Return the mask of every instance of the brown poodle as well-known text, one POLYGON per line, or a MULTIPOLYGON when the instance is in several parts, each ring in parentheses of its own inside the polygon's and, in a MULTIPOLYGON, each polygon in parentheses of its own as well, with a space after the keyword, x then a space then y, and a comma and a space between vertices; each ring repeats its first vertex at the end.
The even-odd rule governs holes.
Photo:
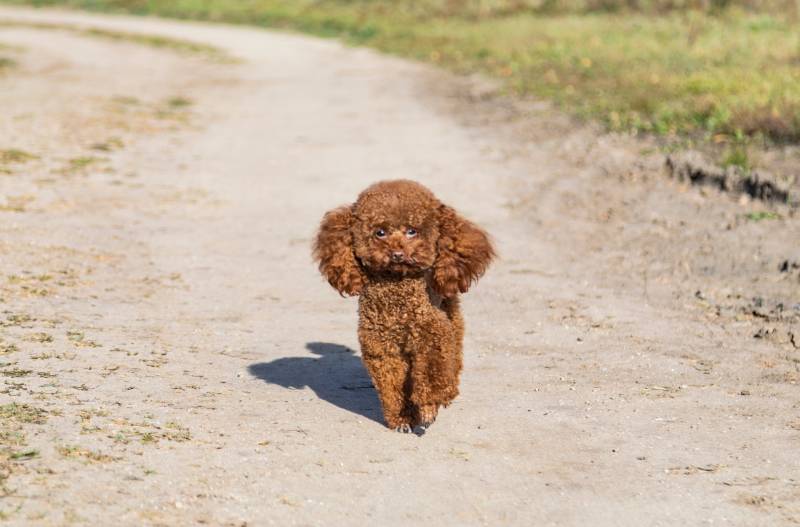
POLYGON ((462 367, 462 346, 464 326, 459 306, 459 293, 464 293, 484 272, 496 253, 485 232, 442 203, 425 186, 407 180, 377 182, 362 192, 354 204, 332 210, 324 216, 314 246, 314 257, 327 281, 343 295, 359 295, 359 337, 363 360, 378 392, 387 426, 399 431, 424 430, 435 420, 439 407, 449 405, 458 394, 459 375, 462 367))

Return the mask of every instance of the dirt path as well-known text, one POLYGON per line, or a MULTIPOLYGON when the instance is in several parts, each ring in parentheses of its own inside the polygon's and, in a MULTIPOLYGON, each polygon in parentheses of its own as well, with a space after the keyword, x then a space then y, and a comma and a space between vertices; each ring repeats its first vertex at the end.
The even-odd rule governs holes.
POLYGON ((0 149, 7 149, 0 167, 0 357, 2 363, 3 517, 10 525, 219 525, 788 525, 800 523, 800 360, 797 319, 800 315, 798 221, 789 210, 772 223, 741 220, 753 207, 667 182, 626 140, 607 138, 536 107, 526 123, 510 120, 503 101, 464 102, 465 84, 421 66, 328 42, 252 29, 5 8, 0 15, 0 52, 17 62, 0 80, 0 149), (468 327, 462 395, 423 438, 392 433, 381 425, 378 402, 357 356, 355 300, 343 300, 322 282, 310 260, 310 239, 323 211, 352 200, 360 189, 379 178, 417 178, 495 235, 502 259, 464 302, 468 327), (6 24, 10 21, 102 28, 105 33, 6 24), (158 35, 177 40, 149 43, 130 34, 158 35), (220 53, 184 45, 186 40, 216 46, 220 53), (761 286, 760 303, 741 291, 761 286))

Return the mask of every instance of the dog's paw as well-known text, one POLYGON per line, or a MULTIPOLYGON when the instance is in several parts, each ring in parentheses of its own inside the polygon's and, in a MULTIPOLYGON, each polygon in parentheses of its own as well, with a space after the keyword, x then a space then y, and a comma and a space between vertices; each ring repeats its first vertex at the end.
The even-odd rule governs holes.
POLYGON ((411 425, 407 424, 404 423, 394 428, 395 431, 401 433, 410 433, 413 431, 411 425))
POLYGON ((420 406, 418 410, 417 425, 426 429, 435 422, 436 418, 438 414, 438 405, 428 405, 420 406))
POLYGON ((421 437, 425 434, 427 430, 430 426, 430 424, 419 424, 415 426, 414 425, 413 432, 416 436, 421 437))

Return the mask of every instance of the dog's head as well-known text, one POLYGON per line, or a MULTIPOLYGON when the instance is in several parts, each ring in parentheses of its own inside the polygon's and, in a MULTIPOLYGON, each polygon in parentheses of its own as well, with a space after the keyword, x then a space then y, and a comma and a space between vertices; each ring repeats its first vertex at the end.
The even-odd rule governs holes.
POLYGON ((391 275, 400 276, 417 275, 431 270, 432 287, 442 295, 448 298, 467 291, 471 284, 481 276, 494 256, 494 250, 486 234, 478 227, 461 217, 451 208, 443 204, 424 186, 408 180, 378 182, 361 193, 353 205, 339 208, 327 213, 323 219, 314 247, 314 257, 319 263, 320 270, 332 286, 342 294, 357 295, 370 276, 391 275))

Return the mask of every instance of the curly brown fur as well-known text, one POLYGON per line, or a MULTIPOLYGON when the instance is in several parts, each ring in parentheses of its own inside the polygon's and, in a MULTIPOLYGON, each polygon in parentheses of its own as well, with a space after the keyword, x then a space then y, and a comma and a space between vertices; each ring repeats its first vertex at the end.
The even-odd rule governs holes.
POLYGON ((459 306, 459 296, 481 277, 496 254, 485 232, 439 201, 428 189, 413 181, 396 180, 376 183, 362 192, 354 204, 330 211, 324 216, 314 246, 314 257, 328 282, 343 295, 359 295, 359 339, 364 363, 378 392, 386 423, 391 428, 407 432, 412 427, 427 427, 434 421, 441 406, 447 406, 458 394, 459 375, 462 368, 462 348, 464 325, 459 306))

